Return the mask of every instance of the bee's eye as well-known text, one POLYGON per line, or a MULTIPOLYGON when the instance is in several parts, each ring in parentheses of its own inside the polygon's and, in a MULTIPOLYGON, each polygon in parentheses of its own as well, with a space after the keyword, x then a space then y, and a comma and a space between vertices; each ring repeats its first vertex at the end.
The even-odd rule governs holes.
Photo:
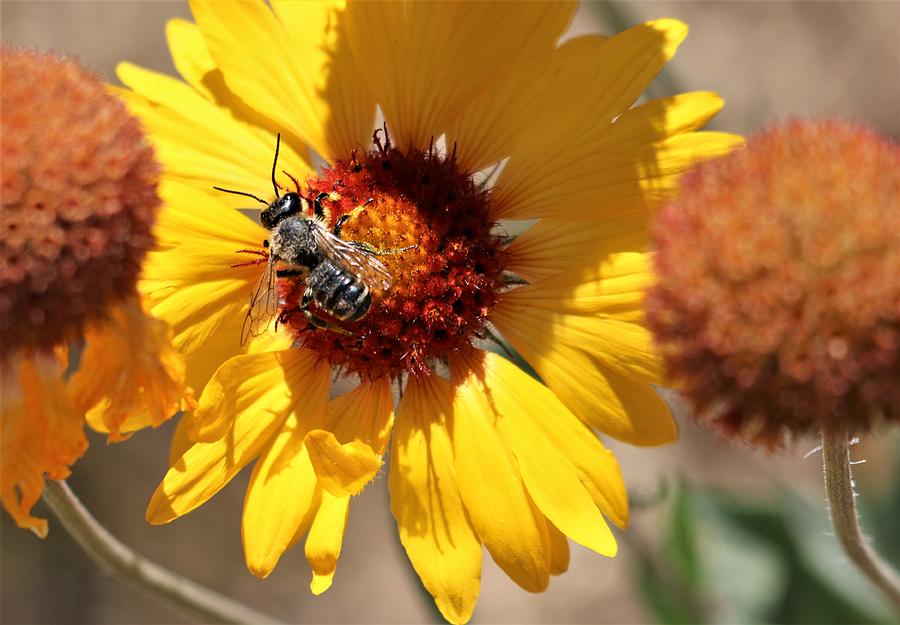
POLYGON ((279 203, 279 214, 284 216, 293 215, 300 213, 302 209, 302 204, 299 195, 295 193, 286 193, 281 199, 279 203))

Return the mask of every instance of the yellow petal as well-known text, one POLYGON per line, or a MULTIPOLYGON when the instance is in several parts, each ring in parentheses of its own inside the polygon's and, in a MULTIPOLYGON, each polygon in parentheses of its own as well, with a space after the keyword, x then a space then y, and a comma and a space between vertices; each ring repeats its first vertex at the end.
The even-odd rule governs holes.
POLYGON ((201 31, 194 23, 181 19, 171 19, 166 24, 166 37, 169 50, 175 68, 188 84, 208 100, 215 101, 216 97, 209 83, 213 73, 220 73, 208 51, 201 31))
POLYGON ((225 423, 225 427, 209 428, 207 433, 216 433, 215 438, 194 444, 174 463, 153 495, 147 511, 147 520, 155 524, 166 523, 196 508, 216 493, 267 446, 282 426, 288 413, 304 405, 311 413, 324 409, 328 385, 328 368, 318 363, 315 355, 302 350, 247 355, 236 358, 246 371, 254 373, 248 380, 240 374, 240 367, 229 362, 222 366, 232 384, 223 382, 214 388, 215 378, 201 396, 197 411, 204 423, 218 424, 225 423), (224 395, 216 389, 229 389, 224 395), (267 374, 262 371, 265 365, 269 368, 267 374))
POLYGON ((168 462, 169 466, 174 465, 195 442, 188 436, 188 420, 182 416, 178 421, 172 435, 172 438, 169 447, 168 462))
POLYGON ((491 392, 475 373, 460 365, 460 373, 454 377, 455 394, 453 400, 453 448, 460 492, 476 532, 497 564, 518 584, 530 592, 539 592, 545 589, 549 581, 550 555, 549 535, 543 515, 535 509, 524 486, 515 459, 496 430, 497 413, 492 403, 491 392))
POLYGON ((157 427, 180 410, 192 410, 195 405, 192 391, 185 387, 185 365, 182 357, 173 347, 171 330, 164 322, 149 315, 146 303, 135 298, 111 308, 106 319, 88 328, 85 334, 86 346, 83 352, 79 369, 70 380, 73 395, 76 405, 87 412, 88 423, 95 429, 109 433, 109 442, 127 439, 129 433, 146 426, 157 427))
POLYGON ((304 445, 304 428, 300 427, 301 420, 320 421, 324 418, 324 410, 318 415, 310 414, 308 404, 304 406, 302 415, 291 414, 269 448, 264 451, 254 468, 245 498, 242 525, 242 536, 246 562, 250 571, 258 577, 265 578, 272 572, 281 556, 293 543, 296 536, 307 531, 318 508, 317 480, 304 445))
POLYGON ((532 59, 520 56, 489 91, 471 99, 464 117, 472 119, 473 128, 452 128, 448 136, 459 143, 464 163, 470 164, 465 148, 472 143, 486 159, 473 163, 475 170, 509 156, 514 157, 509 165, 526 169, 540 178, 552 168, 539 170, 544 153, 569 152, 573 144, 593 137, 634 102, 656 74, 671 57, 686 34, 686 26, 675 20, 659 20, 634 27, 609 39, 595 36, 584 36, 570 40, 555 50, 549 50, 532 59), (560 95, 570 93, 577 88, 577 98, 560 95))
MULTIPOLYGON (((399 418, 394 431, 389 478, 392 511, 397 522, 400 538, 411 562, 425 587, 433 597, 442 615, 451 623, 466 623, 470 618, 479 592, 482 550, 460 496, 454 464, 454 456, 450 432, 452 388, 443 380, 434 375, 421 378, 411 376, 399 406, 399 418)), ((464 447, 460 453, 469 453, 464 447)))
POLYGON ((345 29, 345 0, 330 0, 314 2, 297 2, 293 0, 273 0, 271 4, 276 15, 288 34, 294 55, 300 60, 308 98, 314 99, 326 115, 317 121, 323 126, 328 153, 319 153, 326 158, 348 158, 351 149, 369 147, 375 121, 375 100, 352 55, 345 29), (294 33, 304 33, 298 38, 294 33), (318 68, 314 72, 308 68, 318 68))
POLYGON ((361 383, 353 390, 338 397, 329 403, 329 414, 326 428, 342 443, 358 441, 366 444, 378 455, 383 454, 389 438, 394 418, 393 401, 389 378, 361 383))
MULTIPOLYGON (((622 252, 642 252, 647 249, 649 238, 649 213, 644 210, 633 214, 607 220, 577 221, 543 219, 517 238, 506 250, 509 255, 507 268, 532 283, 552 277, 554 285, 599 281, 611 272, 606 266, 622 252)), ((647 276, 653 274, 648 262, 646 269, 647 276)))
POLYGON ((595 146, 600 150, 622 152, 660 141, 675 135, 697 130, 703 126, 723 108, 724 102, 718 94, 711 92, 691 92, 658 99, 647 102, 624 112, 609 127, 600 129, 595 132, 600 140, 595 146))
MULTIPOLYGON (((117 76, 134 91, 116 90, 131 112, 139 117, 164 167, 167 178, 177 180, 207 193, 214 194, 227 204, 238 207, 258 207, 257 203, 244 197, 217 192, 211 187, 218 186, 253 193, 265 198, 273 192, 270 175, 276 140, 275 133, 235 118, 228 109, 206 99, 203 95, 177 79, 127 63, 121 63, 117 68, 117 76)), ((285 170, 300 178, 308 174, 310 169, 287 138, 283 138, 279 156, 278 183, 292 189, 293 183, 280 171, 285 170)))
POLYGON ((550 571, 551 575, 559 575, 567 571, 569 563, 570 555, 568 543, 566 536, 550 523, 548 527, 551 543, 551 567, 550 571))
MULTIPOLYGON (((630 252, 601 254, 592 258, 586 253, 576 251, 560 252, 561 259, 551 262, 549 250, 536 252, 531 258, 543 255, 547 260, 545 273, 549 277, 503 295, 507 305, 514 308, 530 305, 559 312, 598 316, 619 321, 641 324, 644 320, 643 307, 645 290, 655 281, 651 254, 630 252), (552 274, 557 268, 565 273, 552 274)), ((567 224, 571 227, 579 227, 581 222, 567 224)), ((527 258, 524 262, 531 268, 531 259, 527 258)), ((510 267, 516 265, 518 261, 512 260, 510 267)))
POLYGON ((311 463, 322 486, 334 496, 353 495, 358 494, 368 482, 372 480, 382 466, 381 456, 375 453, 369 445, 359 441, 352 441, 342 445, 332 433, 324 430, 313 430, 306 435, 306 443, 311 463))
POLYGON ((649 332, 637 324, 586 314, 561 313, 550 300, 532 301, 528 294, 540 291, 540 285, 513 290, 492 310, 492 320, 507 340, 535 369, 548 386, 570 410, 586 423, 618 439, 637 445, 659 445, 673 442, 678 434, 666 405, 650 384, 661 381, 661 363, 652 348, 649 332))
POLYGON ((343 37, 342 12, 338 3, 303 3, 303 7, 278 6, 279 16, 288 21, 283 24, 264 3, 229 3, 195 0, 191 4, 193 14, 202 31, 210 54, 222 72, 229 89, 288 133, 295 136, 326 158, 345 155, 356 145, 345 141, 360 140, 371 132, 370 127, 362 137, 352 135, 364 125, 362 120, 353 118, 368 101, 368 125, 372 126, 374 119, 374 101, 362 95, 343 37), (349 99, 348 105, 332 106, 332 97, 349 99))
POLYGON ((567 24, 574 7, 573 3, 522 3, 512 12, 505 3, 452 3, 446 2, 396 3, 364 3, 350 3, 347 12, 347 30, 350 44, 361 70, 381 106, 395 142, 403 149, 412 146, 425 149, 432 137, 439 137, 464 106, 482 91, 492 88, 496 79, 522 59, 550 49, 567 24))
MULTIPOLYGON (((196 24, 181 19, 172 19, 166 25, 167 40, 174 65, 185 81, 207 100, 215 104, 248 131, 263 137, 268 141, 278 133, 286 134, 282 128, 249 106, 226 86, 221 69, 217 67, 207 48, 202 32, 196 24)), ((301 166, 295 171, 294 166, 300 164, 294 162, 290 144, 297 143, 298 156, 307 166, 312 162, 305 145, 292 137, 282 136, 286 150, 284 162, 290 164, 287 169, 299 177, 307 169, 301 166)), ((153 98, 152 93, 148 97, 153 98)))
POLYGON ((676 190, 679 175, 701 161, 727 153, 743 143, 742 137, 726 133, 708 132, 689 132, 621 152, 614 152, 608 149, 603 138, 589 139, 560 148, 539 150, 539 159, 534 152, 513 155, 498 178, 492 204, 497 218, 514 219, 529 219, 543 217, 582 220, 611 218, 649 209, 676 190))
POLYGON ((529 376, 508 360, 491 353, 482 353, 479 358, 466 361, 478 383, 488 392, 495 415, 494 426, 513 453, 527 489, 538 508, 554 526, 577 542, 603 555, 612 556, 616 554, 616 542, 601 514, 600 508, 620 523, 627 517, 627 497, 624 483, 615 460, 588 429, 583 427, 550 390, 529 376), (584 455, 571 457, 565 452, 592 445, 597 455, 584 470, 575 465, 573 459, 584 460, 584 455), (596 503, 591 491, 598 495, 596 503))
POLYGON ((73 405, 63 381, 65 359, 53 354, 17 355, 0 364, 0 425, 2 432, 0 439, 0 502, 20 528, 29 529, 41 538, 47 537, 47 520, 31 516, 30 511, 43 492, 45 474, 52 479, 63 479, 69 476, 71 466, 87 450, 88 442, 84 435, 84 414, 73 405))
POLYGON ((370 382, 363 382, 354 389, 329 402, 327 420, 322 429, 308 433, 307 444, 313 465, 324 487, 335 496, 346 494, 355 495, 377 474, 382 464, 382 458, 393 421, 393 402, 388 378, 370 382))
POLYGON ((310 528, 305 547, 305 554, 312 571, 311 591, 316 595, 322 594, 330 587, 335 573, 337 561, 340 554, 349 511, 349 496, 334 496, 327 492, 322 492, 321 503, 310 528))
POLYGON ((187 358, 188 384, 199 390, 217 367, 227 358, 240 352, 241 327, 247 312, 249 296, 264 268, 260 265, 233 268, 229 265, 253 259, 251 255, 235 253, 242 249, 262 249, 261 245, 266 231, 241 214, 221 204, 213 197, 182 184, 167 182, 160 187, 165 204, 154 231, 161 249, 150 253, 145 263, 140 288, 154 303, 152 314, 172 326, 175 347, 187 358))
POLYGON ((236 356, 223 363, 201 393, 198 405, 194 413, 186 417, 189 421, 189 436, 196 441, 205 441, 218 439, 234 420, 247 412, 265 411, 286 416, 299 401, 309 408, 312 414, 318 414, 320 396, 306 396, 307 389, 319 390, 317 385, 311 385, 316 379, 302 379, 306 375, 322 376, 327 365, 316 365, 316 356, 311 352, 298 349, 279 352, 263 352, 236 356))

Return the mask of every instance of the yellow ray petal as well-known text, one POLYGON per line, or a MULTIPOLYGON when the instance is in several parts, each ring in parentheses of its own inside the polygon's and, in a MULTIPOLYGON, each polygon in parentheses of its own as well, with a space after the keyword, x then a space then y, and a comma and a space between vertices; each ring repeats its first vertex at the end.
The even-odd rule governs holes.
POLYGON ((586 221, 552 220, 543 219, 517 238, 506 250, 509 255, 508 268, 532 283, 552 277, 554 284, 561 285, 598 280, 609 273, 601 266, 610 261, 612 255, 622 252, 646 252, 649 240, 649 215, 645 210, 633 214, 607 220, 586 221))
POLYGON ((464 163, 477 169, 508 156, 540 177, 549 169, 539 170, 541 153, 568 148, 577 140, 583 140, 602 130, 633 103, 655 75, 671 57, 686 34, 686 26, 675 20, 658 20, 636 26, 609 39, 595 36, 585 36, 572 39, 557 49, 539 56, 533 61, 520 57, 490 91, 472 99, 465 115, 477 128, 452 128, 448 136, 459 142, 464 163), (474 163, 465 158, 466 147, 472 143, 486 159, 474 163), (577 88, 577 97, 565 97, 573 88, 577 88))
POLYGON ((422 3, 353 3, 347 9, 347 27, 350 44, 357 62, 383 110, 390 130, 397 144, 403 148, 414 146, 424 150, 432 137, 437 139, 468 102, 482 91, 490 89, 509 67, 540 52, 549 50, 567 25, 574 7, 573 3, 522 3, 513 11, 503 2, 456 3, 440 2, 422 3))
POLYGON ((182 19, 171 19, 166 24, 166 37, 169 50, 174 66, 183 79, 201 95, 209 101, 215 101, 216 97, 209 84, 210 73, 220 73, 207 49, 202 33, 196 24, 182 19))
POLYGON ((193 14, 202 31, 210 54, 222 72, 226 85, 241 99, 291 134, 295 135, 325 158, 344 155, 372 130, 368 127, 361 136, 352 136, 374 121, 374 102, 359 85, 351 59, 346 50, 341 24, 343 12, 339 3, 296 3, 304 6, 277 6, 278 19, 264 3, 226 3, 196 0, 191 3, 193 14), (340 105, 331 99, 343 99, 340 105))
POLYGON ((236 357, 224 365, 217 374, 226 375, 234 384, 213 380, 201 396, 198 411, 203 422, 216 424, 226 422, 226 427, 215 428, 217 438, 192 445, 172 466, 155 492, 148 507, 147 520, 154 524, 166 523, 196 508, 216 493, 267 446, 282 426, 288 413, 300 406, 323 407, 327 397, 328 377, 327 366, 320 365, 314 355, 302 350, 293 350, 286 352, 254 354, 236 357), (219 389, 229 388, 224 398, 219 389), (245 377, 240 374, 241 367, 249 374, 245 377), (236 359, 243 367, 232 364, 236 359))
POLYGON ((238 212, 224 206, 211 196, 182 184, 168 182, 160 186, 165 205, 155 229, 160 249, 148 255, 140 287, 154 302, 153 314, 173 327, 175 346, 188 357, 208 343, 215 341, 225 342, 226 346, 208 350, 216 357, 240 351, 240 328, 247 311, 249 295, 263 269, 262 265, 236 268, 229 266, 253 257, 235 252, 241 249, 261 249, 262 240, 266 237, 266 231, 238 212))
POLYGON ((453 423, 453 448, 460 492, 475 531, 497 564, 518 584, 530 592, 539 592, 545 589, 549 581, 550 555, 549 537, 544 516, 535 509, 524 486, 516 461, 496 429, 497 412, 492 402, 491 391, 473 371, 466 371, 466 364, 459 364, 459 371, 454 374, 453 423))
MULTIPOLYGON (((258 208, 258 204, 243 197, 217 192, 211 188, 217 186, 253 193, 267 199, 273 192, 270 175, 276 140, 274 133, 235 118, 228 109, 208 100, 187 84, 166 75, 141 68, 129 63, 121 63, 117 68, 117 76, 134 91, 117 90, 132 112, 140 118, 165 169, 166 177, 183 182, 208 193, 215 194, 231 206, 258 208)), ((294 149, 288 139, 284 137, 279 154, 278 180, 281 185, 292 189, 293 183, 280 171, 285 170, 302 179, 312 171, 294 149)))
POLYGON ((689 132, 621 152, 610 151, 602 137, 571 144, 560 144, 535 152, 514 154, 496 182, 496 192, 492 200, 496 218, 527 219, 543 217, 580 220, 607 219, 651 208, 675 190, 679 175, 700 161, 727 153, 744 142, 742 138, 728 133, 706 132, 689 132))
POLYGON ((285 415, 300 401, 303 407, 302 418, 324 414, 325 405, 319 406, 320 395, 305 396, 308 388, 318 392, 318 378, 327 374, 327 365, 317 364, 315 354, 301 349, 276 352, 263 352, 236 356, 222 364, 201 394, 196 410, 185 418, 189 419, 189 436, 196 441, 206 441, 218 439, 231 424, 233 420, 246 412, 261 410, 285 415), (313 376, 308 381, 301 378, 305 375, 313 376))
POLYGON ((697 130, 703 126, 723 108, 724 102, 718 94, 711 92, 690 92, 649 101, 626 111, 616 118, 614 123, 607 127, 597 129, 594 133, 600 141, 594 146, 603 151, 612 151, 621 152, 638 149, 642 146, 658 142, 675 135, 697 130))
POLYGON ((666 406, 650 384, 661 381, 661 362, 652 349, 649 333, 639 325, 590 315, 564 313, 552 307, 544 308, 530 305, 525 288, 517 290, 516 297, 507 297, 492 311, 492 320, 504 336, 535 369, 544 381, 569 409, 586 423, 618 439, 637 445, 659 445, 674 442, 678 432, 666 406))
POLYGON ((369 145, 375 122, 375 100, 353 57, 345 29, 345 0, 331 0, 315 2, 297 2, 293 0, 274 0, 271 4, 290 39, 294 53, 301 62, 309 97, 318 100, 325 117, 318 120, 322 125, 328 152, 321 155, 327 158, 348 158, 352 148, 366 149, 369 145), (296 33, 304 33, 301 38, 296 33))
POLYGON ((109 309, 107 319, 88 328, 85 334, 86 346, 82 354, 80 367, 69 381, 76 406, 87 412, 87 422, 96 430, 109 433, 108 441, 115 442, 128 438, 130 432, 148 426, 157 427, 180 410, 192 410, 195 406, 192 391, 185 387, 185 366, 183 358, 173 347, 171 330, 164 322, 149 315, 147 303, 135 298, 109 309))
MULTIPOLYGON (((421 378, 411 376, 399 406, 399 419, 394 430, 389 478, 392 511, 397 522, 400 538, 411 562, 426 588, 432 595, 442 615, 451 623, 465 623, 470 618, 479 592, 482 550, 460 496, 454 465, 454 457, 450 432, 452 388, 443 380, 434 375, 421 378)), ((469 453, 464 447, 460 453, 469 453)))
POLYGON ((351 391, 340 396, 329 403, 329 413, 326 428, 342 443, 357 441, 365 443, 377 454, 383 454, 389 438, 394 419, 393 402, 389 379, 385 378, 372 382, 363 382, 351 391))
POLYGON ((332 433, 324 430, 312 430, 306 436, 306 445, 312 465, 321 484, 333 496, 356 495, 373 479, 383 465, 381 456, 375 453, 370 446, 360 441, 352 441, 342 445, 332 433))
POLYGON ((16 356, 0 364, 0 425, 2 432, 0 439, 0 502, 20 528, 29 529, 41 538, 47 537, 47 520, 31 516, 30 511, 43 492, 45 474, 52 479, 63 479, 69 476, 71 465, 87 450, 88 442, 84 435, 84 414, 75 408, 63 382, 65 359, 55 354, 16 356))
POLYGON ((194 443, 188 435, 188 420, 182 416, 178 421, 172 435, 172 439, 169 446, 168 462, 169 466, 174 465, 194 443))
POLYGON ((587 429, 576 427, 577 420, 550 390, 523 372, 514 364, 496 354, 483 353, 467 360, 473 376, 489 396, 494 415, 494 427, 512 451, 526 487, 536 505, 553 525, 577 542, 603 555, 612 556, 616 554, 616 542, 597 505, 620 521, 627 515, 627 500, 625 487, 614 459, 587 429), (580 471, 564 451, 592 444, 599 454, 587 471, 580 471), (592 481, 600 502, 595 503, 591 491, 581 482, 592 481), (566 434, 584 437, 584 441, 567 439, 566 434), (559 422, 564 422, 556 432, 552 431, 559 422))
POLYGON ((310 432, 306 440, 313 465, 324 487, 334 495, 355 495, 377 474, 382 464, 382 458, 393 423, 393 403, 389 380, 386 378, 372 382, 364 382, 351 391, 329 402, 327 422, 322 429, 310 432))
POLYGON ((307 427, 300 427, 301 420, 320 421, 324 418, 324 402, 320 402, 320 414, 310 414, 310 405, 303 404, 303 415, 291 414, 269 448, 263 452, 253 471, 245 498, 242 523, 242 536, 246 562, 250 571, 258 577, 265 578, 272 572, 281 556, 293 543, 296 536, 307 531, 318 508, 317 480, 304 445, 304 433, 307 427))
POLYGON ((349 511, 349 495, 335 497, 326 491, 321 494, 321 503, 310 528, 305 547, 306 558, 312 570, 312 579, 310 587, 314 595, 322 594, 331 586, 335 572, 338 558, 340 554, 349 511))
MULTIPOLYGON (((550 272, 553 266, 563 273, 551 274, 546 278, 504 294, 504 300, 509 307, 535 306, 560 313, 572 313, 584 315, 595 315, 615 320, 641 324, 644 319, 643 309, 644 293, 655 279, 652 267, 652 258, 651 254, 630 252, 616 253, 603 253, 603 247, 615 248, 613 244, 607 246, 600 242, 598 248, 598 256, 590 258, 588 252, 581 252, 576 249, 560 251, 561 259, 554 261, 549 250, 529 250, 525 255, 526 273, 533 274, 532 267, 541 266, 537 271, 550 272)), ((514 259, 510 266, 514 266, 519 262, 514 259)))
MULTIPOLYGON (((520 134, 532 132, 534 127, 547 121, 542 112, 553 106, 562 93, 552 79, 559 73, 560 65, 565 64, 568 48, 564 46, 563 51, 555 49, 556 41, 571 19, 574 3, 555 2, 550 4, 528 3, 531 8, 544 13, 544 22, 535 35, 516 55, 514 62, 508 63, 501 73, 492 80, 488 89, 472 93, 459 114, 446 127, 448 145, 456 144, 458 162, 469 171, 477 171, 510 155, 512 148, 521 139, 520 134)), ((602 43, 603 39, 595 36, 597 43, 602 43)))
POLYGON ((567 537, 555 527, 552 523, 548 523, 548 530, 551 542, 551 567, 550 571, 551 575, 559 575, 567 571, 570 558, 570 553, 567 537))
MULTIPOLYGON (((166 34, 168 44, 174 65, 183 78, 203 97, 225 111, 242 126, 248 126, 247 130, 268 138, 273 137, 278 133, 282 133, 286 148, 290 144, 296 144, 299 158, 309 165, 312 161, 307 148, 302 141, 286 133, 284 129, 252 108, 227 87, 222 73, 209 53, 202 32, 195 23, 179 19, 173 19, 166 23, 166 34)), ((306 169, 289 167, 287 171, 291 171, 297 176, 301 176, 306 169)), ((290 157, 284 162, 292 162, 290 157)))

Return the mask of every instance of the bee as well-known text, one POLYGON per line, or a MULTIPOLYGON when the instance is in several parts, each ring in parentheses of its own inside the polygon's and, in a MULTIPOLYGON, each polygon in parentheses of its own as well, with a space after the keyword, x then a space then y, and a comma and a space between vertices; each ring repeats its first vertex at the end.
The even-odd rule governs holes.
MULTIPOLYGON (((338 321, 347 322, 358 321, 367 315, 373 303, 373 293, 379 294, 388 290, 393 282, 388 268, 376 257, 403 252, 416 245, 390 250, 377 250, 365 243, 341 239, 342 228, 351 215, 342 215, 329 230, 326 224, 326 211, 323 203, 329 195, 321 192, 312 202, 312 215, 309 201, 295 191, 280 195, 275 176, 280 140, 279 134, 271 173, 276 199, 270 203, 251 194, 215 187, 219 191, 248 196, 267 206, 260 213, 260 221, 269 232, 269 238, 262 243, 269 250, 266 268, 250 295, 250 304, 242 332, 242 345, 250 337, 264 333, 270 322, 279 317, 279 298, 276 286, 278 278, 305 278, 306 287, 298 307, 312 326, 344 334, 352 334, 345 329, 316 315, 309 307, 312 303, 338 321)), ((371 198, 364 206, 375 201, 371 198)))

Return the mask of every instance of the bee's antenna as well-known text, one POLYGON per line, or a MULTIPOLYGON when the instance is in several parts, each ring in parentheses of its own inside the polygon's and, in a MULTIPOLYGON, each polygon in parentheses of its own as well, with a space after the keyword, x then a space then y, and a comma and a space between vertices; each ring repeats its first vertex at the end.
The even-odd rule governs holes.
POLYGON ((283 173, 291 179, 295 186, 296 190, 297 193, 300 194, 300 185, 297 179, 292 175, 285 170, 282 170, 282 174, 283 173))
POLYGON ((245 196, 252 198, 256 200, 264 205, 268 206, 270 204, 262 199, 256 196, 249 193, 233 190, 222 188, 217 186, 213 186, 214 189, 223 192, 245 196))
POLYGON ((280 197, 278 186, 276 182, 275 176, 280 145, 280 133, 278 133, 276 139, 276 144, 275 157, 274 157, 271 175, 271 178, 276 198, 280 197))

